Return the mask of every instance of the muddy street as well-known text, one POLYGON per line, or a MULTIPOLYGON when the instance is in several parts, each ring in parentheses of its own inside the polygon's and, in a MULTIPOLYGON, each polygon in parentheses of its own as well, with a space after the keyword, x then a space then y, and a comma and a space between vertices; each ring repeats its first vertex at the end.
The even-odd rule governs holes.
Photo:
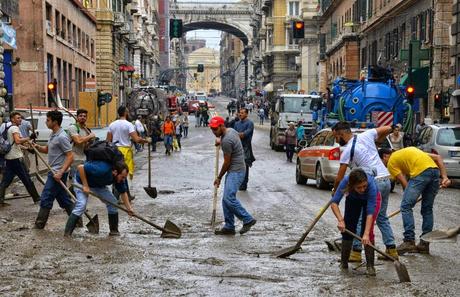
MULTIPOLYGON (((136 155, 135 194, 133 205, 135 211, 161 226, 168 218, 182 229, 181 239, 160 238, 160 232, 148 225, 124 213, 120 214, 120 237, 108 237, 107 212, 104 205, 95 199, 90 200, 88 209, 91 214, 98 214, 101 227, 100 235, 89 234, 85 228, 76 229, 71 239, 62 237, 67 216, 55 203, 45 230, 35 230, 31 227, 39 208, 28 199, 11 201, 11 206, 0 209, 0 296, 271 296, 458 296, 460 291, 458 243, 437 243, 431 245, 431 255, 411 254, 402 256, 401 261, 406 265, 413 282, 400 284, 393 263, 376 260, 377 277, 371 278, 365 277, 365 266, 342 273, 339 268, 339 253, 329 252, 324 240, 340 237, 333 214, 329 209, 310 234, 299 252, 287 259, 275 259, 271 253, 294 244, 319 210, 330 199, 330 191, 317 189, 311 179, 306 186, 295 183, 295 163, 286 162, 284 153, 271 151, 269 145, 269 122, 262 126, 256 125, 253 142, 256 161, 251 169, 248 190, 237 194, 243 204, 257 219, 257 223, 247 234, 230 237, 214 235, 210 225, 212 203, 214 166, 214 138, 209 128, 194 128, 194 117, 190 116, 191 126, 188 138, 182 139, 182 151, 166 156, 161 142, 157 152, 153 153, 153 172, 152 185, 158 188, 158 197, 152 200, 142 188, 147 185, 147 150, 136 155)), ((450 188, 439 192, 435 202, 435 229, 452 227, 460 224, 459 188, 450 188)), ((400 215, 390 219, 398 244, 402 241, 402 221, 400 215)), ((389 213, 399 207, 402 190, 399 186, 390 197, 389 213)), ((228 98, 215 98, 218 113, 224 116, 228 98)), ((416 229, 419 235, 421 227, 420 205, 415 207, 416 229)), ((380 233, 376 227, 376 244, 384 250, 380 233)), ((217 221, 223 222, 222 207, 218 202, 217 221)), ((237 230, 242 226, 238 221, 237 230)))

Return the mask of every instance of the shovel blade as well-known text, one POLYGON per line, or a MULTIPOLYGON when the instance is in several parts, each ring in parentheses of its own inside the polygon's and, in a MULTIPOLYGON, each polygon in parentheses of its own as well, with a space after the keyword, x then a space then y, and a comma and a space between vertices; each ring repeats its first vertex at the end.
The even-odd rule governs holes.
POLYGON ((339 252, 341 251, 341 247, 336 241, 326 240, 325 242, 327 246, 329 251, 334 252, 339 252))
POLYGON ((423 240, 429 242, 456 242, 457 240, 457 235, 458 235, 460 231, 460 227, 456 227, 454 228, 438 230, 435 230, 425 234, 420 238, 423 240))
POLYGON ((155 199, 156 198, 158 193, 157 194, 157 190, 156 187, 144 187, 145 192, 150 196, 150 197, 155 199))
POLYGON ((86 225, 88 232, 94 234, 99 234, 99 225, 98 216, 97 214, 92 218, 91 218, 89 222, 86 225))
POLYGON ((286 258, 293 254, 295 254, 301 248, 296 245, 289 247, 279 250, 272 255, 278 258, 286 258))
POLYGON ((181 231, 179 227, 172 222, 168 220, 167 220, 163 228, 166 229, 162 232, 161 237, 164 238, 180 238, 181 236, 181 231))
POLYGON ((409 274, 405 265, 398 261, 394 261, 394 263, 398 277, 401 283, 402 282, 411 282, 411 280, 409 274))

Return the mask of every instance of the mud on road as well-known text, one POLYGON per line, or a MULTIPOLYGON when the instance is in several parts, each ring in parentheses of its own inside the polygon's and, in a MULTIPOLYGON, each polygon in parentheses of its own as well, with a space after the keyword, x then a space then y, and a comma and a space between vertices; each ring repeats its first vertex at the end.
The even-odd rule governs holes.
MULTIPOLYGON (((294 179, 295 165, 285 162, 284 154, 273 152, 268 148, 267 128, 257 127, 253 142, 257 160, 252 167, 248 191, 238 193, 242 202, 258 221, 251 231, 243 236, 219 237, 213 235, 210 225, 214 155, 213 138, 208 128, 191 128, 189 138, 182 141, 183 151, 165 157, 163 147, 159 144, 153 160, 153 185, 160 191, 157 199, 149 198, 142 188, 147 184, 147 152, 136 155, 135 195, 134 208, 141 215, 162 226, 168 218, 182 229, 182 239, 162 239, 159 232, 152 227, 120 213, 120 237, 108 237, 108 226, 105 206, 95 199, 89 202, 89 212, 99 214, 101 229, 100 235, 91 235, 83 228, 76 230, 72 239, 64 239, 63 231, 67 216, 56 204, 44 231, 31 229, 38 209, 27 199, 11 201, 11 207, 0 209, 0 296, 280 296, 458 296, 460 291, 458 243, 432 244, 430 256, 417 254, 400 257, 408 269, 413 283, 400 284, 392 263, 376 261, 377 278, 367 278, 363 267, 343 274, 338 267, 339 255, 328 251, 324 240, 339 237, 332 212, 327 212, 307 238, 302 250, 288 259, 276 259, 271 256, 272 252, 294 244, 310 221, 329 198, 330 192, 316 189, 311 181, 305 186, 296 185, 294 179)), ((435 204, 435 228, 454 226, 460 224, 459 189, 447 189, 438 195, 435 204)), ((402 225, 400 217, 392 219, 393 229, 399 243, 402 239, 402 225)), ((397 209, 401 199, 401 188, 391 195, 389 211, 397 209)), ((417 232, 421 225, 418 205, 415 210, 417 232)), ((377 244, 382 246, 379 232, 376 228, 377 244)), ((222 221, 221 207, 218 207, 218 220, 222 221)))

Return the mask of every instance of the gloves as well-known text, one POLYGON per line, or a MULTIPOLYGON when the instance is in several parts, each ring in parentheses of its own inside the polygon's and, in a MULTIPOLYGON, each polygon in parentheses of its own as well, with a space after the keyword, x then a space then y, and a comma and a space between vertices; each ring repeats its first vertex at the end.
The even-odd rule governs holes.
POLYGON ((35 141, 37 139, 37 135, 34 133, 32 133, 29 137, 30 139, 35 141))

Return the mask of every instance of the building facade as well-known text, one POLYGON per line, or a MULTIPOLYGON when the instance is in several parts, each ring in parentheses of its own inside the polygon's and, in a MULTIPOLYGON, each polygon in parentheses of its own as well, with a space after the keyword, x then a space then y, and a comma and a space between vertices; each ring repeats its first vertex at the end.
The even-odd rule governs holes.
POLYGON ((193 53, 189 54, 187 64, 188 64, 187 77, 187 91, 198 91, 211 92, 209 91, 214 90, 219 93, 221 89, 220 72, 220 65, 219 67, 220 60, 218 51, 210 48, 202 48, 194 51, 193 53), (203 64, 204 68, 204 72, 197 72, 198 64, 203 64))
POLYGON ((244 56, 244 44, 240 39, 228 33, 223 32, 221 35, 220 48, 220 64, 221 90, 223 94, 233 98, 239 98, 244 95, 245 83, 244 56))
POLYGON ((50 104, 47 92, 47 83, 57 81, 57 90, 64 105, 73 108, 78 107, 78 92, 82 90, 87 78, 94 78, 96 74, 96 57, 95 53, 96 25, 96 18, 82 5, 81 1, 73 0, 58 1, 53 0, 45 1, 19 1, 19 16, 12 20, 13 27, 22 28, 17 31, 17 48, 14 52, 14 56, 18 63, 13 69, 13 98, 15 107, 26 107, 30 103, 36 106, 46 106, 50 104))
POLYGON ((454 91, 452 92, 451 103, 451 118, 453 123, 460 124, 460 0, 454 0, 452 8, 452 22, 451 29, 452 39, 451 43, 452 45, 450 53, 451 53, 450 64, 450 72, 453 76, 453 80, 452 84, 454 91))

